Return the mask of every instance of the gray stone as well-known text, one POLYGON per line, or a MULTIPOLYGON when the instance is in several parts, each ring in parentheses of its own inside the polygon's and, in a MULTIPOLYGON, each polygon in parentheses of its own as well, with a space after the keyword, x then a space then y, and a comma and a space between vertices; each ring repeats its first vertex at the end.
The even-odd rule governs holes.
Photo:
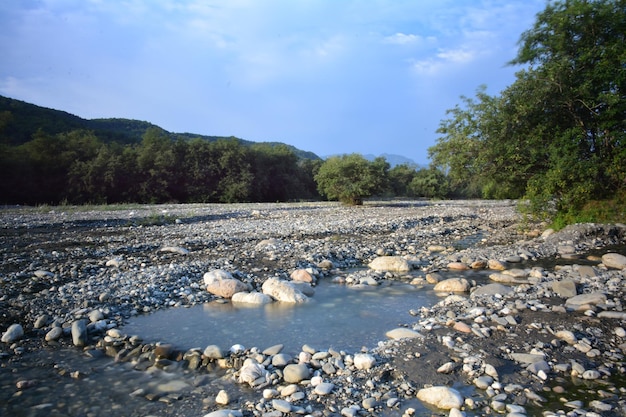
POLYGON ((537 354, 515 353, 511 353, 510 355, 511 359, 515 360, 517 362, 523 363, 530 364, 542 361, 544 360, 544 356, 542 355, 537 354))
POLYGON ((63 333, 63 329, 60 327, 52 327, 52 329, 47 332, 45 336, 45 340, 48 341, 53 341, 59 339, 63 333))
POLYGON ((566 307, 577 309, 582 306, 590 305, 605 304, 607 299, 605 293, 595 292, 594 293, 582 294, 572 297, 567 299, 565 303, 566 307))
POLYGON ((204 417, 243 417, 243 413, 241 411, 237 410, 221 409, 223 410, 220 410, 214 411, 204 415, 204 417))
POLYGON ((75 346, 85 346, 87 343, 87 329, 85 320, 77 320, 72 323, 71 329, 72 341, 75 346))
POLYGON ((315 387, 314 392, 318 395, 327 395, 331 393, 335 386, 331 383, 326 382, 322 382, 315 387))
POLYGON ((272 358, 272 365, 276 367, 281 368, 285 366, 291 362, 292 358, 291 356, 285 353, 281 353, 274 355, 272 358))
POLYGON ((283 371, 283 377, 285 382, 292 383, 298 383, 310 377, 310 371, 308 367, 304 364, 290 364, 285 367, 283 371))
POLYGON ((552 289, 559 297, 564 298, 569 298, 573 297, 577 295, 576 283, 574 281, 568 279, 552 282, 552 289))
POLYGON ((292 406, 288 401, 279 399, 276 399, 272 400, 272 406, 274 409, 284 413, 290 413, 292 409, 292 406))
POLYGON ((248 304, 257 305, 262 305, 271 303, 273 301, 271 297, 265 294, 254 291, 252 292, 239 292, 232 295, 231 301, 234 303, 248 304))
POLYGON ((224 358, 224 353, 219 346, 215 345, 209 345, 204 349, 203 354, 206 357, 210 359, 220 359, 224 358))
POLYGON ((491 283, 493 284, 488 284, 478 287, 471 293, 471 298, 484 295, 486 296, 490 296, 498 294, 505 295, 513 291, 512 287, 497 283, 491 283))

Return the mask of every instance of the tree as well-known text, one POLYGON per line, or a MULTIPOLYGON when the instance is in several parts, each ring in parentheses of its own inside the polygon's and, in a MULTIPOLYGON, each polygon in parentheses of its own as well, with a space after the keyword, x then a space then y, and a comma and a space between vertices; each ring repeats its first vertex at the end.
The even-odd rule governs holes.
POLYGON ((409 189, 412 195, 421 197, 432 198, 446 198, 449 192, 449 188, 448 179, 444 173, 435 167, 431 167, 426 169, 421 169, 416 172, 409 186, 409 189))
POLYGON ((464 104, 449 111, 450 118, 442 122, 438 131, 443 135, 429 151, 434 165, 449 175, 452 192, 459 190, 466 196, 474 194, 492 198, 527 198, 536 215, 547 207, 555 207, 558 212, 578 210, 591 200, 609 198, 626 190, 626 86, 626 0, 566 0, 552 2, 539 14, 533 27, 521 36, 519 53, 511 64, 525 66, 516 75, 516 81, 498 96, 492 97, 479 89, 476 100, 463 98, 464 104))
POLYGON ((351 154, 328 158, 320 167, 315 179, 320 193, 331 200, 337 200, 350 205, 363 205, 363 199, 381 191, 381 186, 385 184, 388 167, 384 159, 370 162, 359 154, 351 154))
POLYGON ((416 168, 407 164, 401 164, 395 166, 389 170, 388 174, 389 178, 389 185, 390 191, 394 196, 403 197, 407 197, 411 194, 409 189, 409 185, 415 176, 416 174, 416 168))

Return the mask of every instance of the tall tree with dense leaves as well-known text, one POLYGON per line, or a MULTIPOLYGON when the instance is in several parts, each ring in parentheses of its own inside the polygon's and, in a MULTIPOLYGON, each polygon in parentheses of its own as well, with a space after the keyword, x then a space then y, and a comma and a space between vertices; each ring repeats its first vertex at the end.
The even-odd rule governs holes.
POLYGON ((549 4, 538 16, 535 25, 521 37, 519 54, 511 63, 527 65, 526 87, 543 93, 543 112, 550 116, 541 121, 546 124, 530 133, 536 136, 544 135, 546 129, 552 137, 550 141, 534 139, 544 144, 549 161, 546 172, 531 177, 527 195, 539 203, 556 197, 557 209, 561 211, 578 208, 588 200, 610 196, 626 187, 626 85, 626 0, 568 0, 549 4))
POLYGON ((383 190, 379 187, 388 180, 380 177, 387 175, 388 165, 384 159, 371 162, 367 160, 360 154, 351 154, 328 158, 320 167, 315 177, 320 193, 331 200, 337 200, 349 205, 363 205, 363 199, 383 190))

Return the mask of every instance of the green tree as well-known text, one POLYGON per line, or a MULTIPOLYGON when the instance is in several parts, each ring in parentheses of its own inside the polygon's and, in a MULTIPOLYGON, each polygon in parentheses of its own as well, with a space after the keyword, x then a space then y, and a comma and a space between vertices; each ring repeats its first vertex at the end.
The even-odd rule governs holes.
POLYGON ((407 197, 411 195, 409 186, 416 174, 416 168, 407 164, 401 164, 395 166, 389 170, 388 174, 389 176, 389 185, 390 191, 394 196, 403 197, 407 197))
POLYGON ((337 200, 350 205, 363 205, 363 199, 382 191, 381 186, 386 183, 386 178, 380 178, 387 175, 388 163, 385 168, 386 160, 370 162, 359 154, 351 154, 328 158, 320 167, 315 177, 320 193, 331 200, 337 200))
POLYGON ((409 186, 409 190, 413 196, 432 198, 444 198, 448 196, 449 190, 448 178, 443 172, 435 167, 431 167, 426 169, 421 169, 416 172, 409 186))

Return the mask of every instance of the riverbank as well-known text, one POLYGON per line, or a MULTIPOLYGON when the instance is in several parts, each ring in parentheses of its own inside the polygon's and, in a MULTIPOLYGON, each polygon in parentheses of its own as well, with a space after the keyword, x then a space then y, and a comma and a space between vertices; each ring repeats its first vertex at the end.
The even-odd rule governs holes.
POLYGON ((513 202, 456 201, 452 202, 383 202, 352 208, 329 203, 287 204, 138 206, 86 211, 79 208, 5 209, 0 213, 2 260, 0 304, 0 330, 19 323, 25 335, 1 344, 1 375, 5 409, 17 415, 128 415, 129 408, 139 415, 201 415, 224 408, 245 415, 401 415, 412 412, 453 414, 457 411, 429 411, 415 396, 426 385, 461 385, 462 410, 469 415, 489 415, 495 411, 533 415, 541 408, 623 416, 623 332, 624 272, 595 263, 551 269, 525 268, 521 262, 553 257, 575 259, 593 249, 626 244, 624 226, 579 225, 549 236, 539 226, 522 228, 513 202), (384 342, 366 352, 336 352, 312 342, 298 357, 282 357, 278 346, 245 347, 239 351, 210 353, 206 348, 181 352, 171 340, 158 347, 122 333, 119 329, 130 316, 166 308, 189 306, 219 299, 206 291, 205 272, 221 269, 256 290, 271 277, 288 280, 293 270, 309 268, 318 279, 340 279, 348 285, 401 280, 417 286, 434 285, 438 272, 462 265, 487 268, 489 261, 499 261, 507 271, 517 270, 516 281, 482 296, 476 284, 469 281, 467 291, 446 297, 436 306, 414 311, 415 321, 401 326, 415 333, 412 339, 384 342), (401 256, 410 266, 411 272, 367 272, 363 278, 346 272, 383 256, 401 256), (567 403, 570 386, 584 380, 587 400, 567 403), (565 304, 574 294, 605 294, 585 304, 565 304), (285 368, 299 363, 303 376, 296 382, 285 381, 285 368), (63 398, 63 386, 84 393, 75 404, 63 398), (82 320, 86 331, 76 344, 71 327, 82 320), (252 358, 258 366, 247 367, 257 378, 242 377, 242 366, 252 358), (107 394, 110 373, 118 381, 107 394), (113 398, 113 408, 105 406, 109 395, 113 398), (61 355, 66 366, 55 368, 61 355), (88 395, 94 388, 103 399, 88 395), (273 363, 277 357, 286 363, 273 363))

